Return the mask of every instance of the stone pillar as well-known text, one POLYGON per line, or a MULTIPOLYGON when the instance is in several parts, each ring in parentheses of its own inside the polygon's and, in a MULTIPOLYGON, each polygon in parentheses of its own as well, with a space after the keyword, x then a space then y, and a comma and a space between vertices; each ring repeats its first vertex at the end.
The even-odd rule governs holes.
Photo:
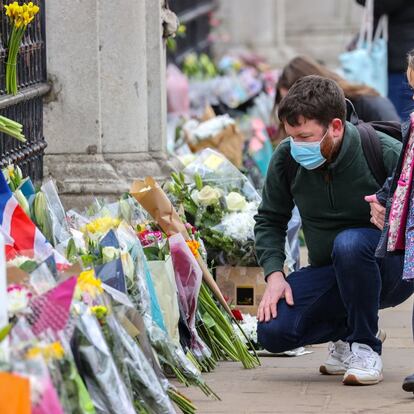
POLYGON ((74 7, 72 0, 60 0, 56 2, 49 2, 47 10, 47 40, 48 72, 53 85, 53 92, 48 98, 45 113, 44 131, 48 146, 45 162, 45 175, 50 175, 56 180, 64 201, 70 198, 70 205, 84 205, 93 195, 114 197, 127 190, 134 178, 152 175, 158 178, 164 177, 169 170, 165 141, 166 108, 165 71, 165 54, 160 13, 163 1, 159 0, 134 1, 120 0, 115 4, 104 0, 79 0, 74 7))

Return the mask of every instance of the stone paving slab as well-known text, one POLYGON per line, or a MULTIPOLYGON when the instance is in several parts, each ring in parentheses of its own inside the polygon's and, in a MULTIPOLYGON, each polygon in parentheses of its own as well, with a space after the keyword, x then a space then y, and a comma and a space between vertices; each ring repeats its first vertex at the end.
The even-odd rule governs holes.
POLYGON ((384 380, 380 385, 365 387, 347 387, 342 385, 340 376, 323 376, 318 373, 319 366, 327 354, 326 344, 310 347, 312 354, 291 358, 262 357, 262 367, 254 370, 244 370, 239 364, 227 362, 219 365, 213 373, 203 375, 207 382, 220 396, 223 401, 213 401, 207 398, 198 390, 193 388, 180 388, 197 405, 199 414, 208 413, 225 414, 304 413, 366 414, 399 413, 414 414, 414 396, 401 390, 401 384, 404 377, 414 371, 414 349, 411 330, 412 301, 410 300, 401 306, 381 312, 380 325, 387 333, 387 339, 384 345, 383 357, 384 365, 384 380))

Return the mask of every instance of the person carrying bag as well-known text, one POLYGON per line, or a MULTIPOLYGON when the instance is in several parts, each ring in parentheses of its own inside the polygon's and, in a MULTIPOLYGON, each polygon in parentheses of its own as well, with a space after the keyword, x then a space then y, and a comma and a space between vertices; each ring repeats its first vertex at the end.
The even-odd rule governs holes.
POLYGON ((344 76, 348 80, 353 82, 360 83, 370 86, 377 90, 383 96, 387 96, 388 90, 388 16, 384 14, 380 17, 374 34, 374 0, 366 0, 361 26, 355 49, 341 54, 339 58, 344 76))

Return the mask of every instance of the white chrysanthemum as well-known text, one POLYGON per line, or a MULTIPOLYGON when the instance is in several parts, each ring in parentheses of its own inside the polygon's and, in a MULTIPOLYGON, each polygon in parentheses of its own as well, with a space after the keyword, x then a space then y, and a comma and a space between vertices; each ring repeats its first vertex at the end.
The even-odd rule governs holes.
MULTIPOLYGON (((256 343, 257 343, 257 321, 256 317, 252 316, 249 314, 243 314, 243 321, 239 323, 244 332, 251 342, 256 343)), ((242 341, 243 343, 247 344, 247 341, 245 337, 238 327, 234 325, 235 330, 237 334, 242 341)))
POLYGON ((223 233, 227 236, 231 238, 240 242, 245 242, 248 240, 254 240, 254 227, 255 223, 254 216, 256 210, 250 210, 248 207, 245 211, 239 212, 230 213, 224 216, 220 226, 223 233))

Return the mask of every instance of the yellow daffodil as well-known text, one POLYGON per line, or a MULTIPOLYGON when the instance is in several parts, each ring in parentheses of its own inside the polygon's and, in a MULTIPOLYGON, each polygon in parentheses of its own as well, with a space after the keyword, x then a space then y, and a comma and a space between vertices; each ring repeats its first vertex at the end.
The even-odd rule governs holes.
POLYGON ((12 3, 4 6, 6 10, 6 14, 9 18, 11 23, 18 29, 23 25, 26 26, 34 19, 35 15, 39 13, 40 9, 38 6, 33 4, 33 2, 25 3, 23 5, 19 5, 17 1, 12 3))
POLYGON ((7 16, 12 27, 8 47, 8 56, 6 70, 6 87, 7 93, 16 94, 17 92, 17 72, 16 68, 17 62, 17 57, 24 33, 27 27, 34 19, 41 9, 32 2, 20 4, 16 1, 14 2, 4 6, 7 16))

